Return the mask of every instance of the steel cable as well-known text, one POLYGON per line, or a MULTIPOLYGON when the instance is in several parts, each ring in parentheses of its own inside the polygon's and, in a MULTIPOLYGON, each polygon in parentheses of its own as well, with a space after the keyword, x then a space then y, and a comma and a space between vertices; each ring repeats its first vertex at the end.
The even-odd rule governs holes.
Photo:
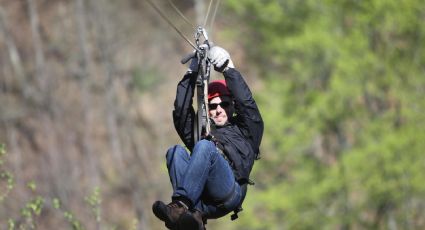
POLYGON ((168 0, 169 3, 173 8, 181 17, 186 23, 192 27, 192 29, 195 29, 196 28, 184 15, 176 6, 171 0, 168 0))
POLYGON ((216 16, 218 9, 219 6, 221 2, 221 0, 218 0, 215 5, 214 14, 213 12, 212 18, 210 22, 209 28, 210 32, 209 30, 210 37, 212 37, 213 31, 213 25, 215 21, 216 16))
POLYGON ((208 5, 207 13, 204 20, 203 28, 205 28, 207 23, 211 8, 213 0, 210 0, 209 7, 208 5))
POLYGON ((198 47, 197 47, 181 32, 168 18, 151 0, 146 0, 155 10, 173 29, 175 29, 178 34, 187 42, 196 50, 198 50, 198 47))

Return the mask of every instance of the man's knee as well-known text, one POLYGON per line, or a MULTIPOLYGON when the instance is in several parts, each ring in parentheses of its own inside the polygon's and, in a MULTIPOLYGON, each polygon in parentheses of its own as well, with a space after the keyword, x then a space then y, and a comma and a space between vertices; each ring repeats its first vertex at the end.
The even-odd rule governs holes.
POLYGON ((176 145, 170 148, 169 148, 166 154, 167 165, 168 165, 173 161, 180 159, 184 159, 188 158, 188 154, 186 150, 183 146, 179 145, 176 145))
POLYGON ((213 155, 217 154, 216 147, 214 143, 210 141, 206 140, 201 140, 195 145, 194 149, 194 153, 195 152, 198 154, 207 154, 213 156, 213 155))

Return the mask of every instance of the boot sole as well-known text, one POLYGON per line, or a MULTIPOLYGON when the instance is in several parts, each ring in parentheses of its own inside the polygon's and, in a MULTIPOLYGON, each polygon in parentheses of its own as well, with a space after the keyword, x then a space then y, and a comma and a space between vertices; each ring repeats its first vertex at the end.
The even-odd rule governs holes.
POLYGON ((191 215, 187 213, 184 213, 180 218, 178 222, 178 229, 181 230, 202 230, 204 229, 202 225, 191 215))
POLYGON ((165 226, 169 229, 177 230, 176 229, 176 224, 171 223, 171 219, 170 221, 166 212, 166 206, 163 202, 159 201, 156 201, 152 206, 152 210, 154 214, 156 217, 164 222, 165 222, 165 226))
POLYGON ((163 206, 162 202, 156 201, 152 206, 152 210, 153 212, 156 217, 163 221, 167 221, 165 220, 167 219, 162 210, 161 206, 163 206))

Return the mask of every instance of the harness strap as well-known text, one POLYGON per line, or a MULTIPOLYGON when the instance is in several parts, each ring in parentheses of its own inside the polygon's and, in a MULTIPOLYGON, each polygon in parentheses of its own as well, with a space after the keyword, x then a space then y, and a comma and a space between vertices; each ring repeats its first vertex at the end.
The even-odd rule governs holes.
POLYGON ((223 156, 226 161, 230 164, 230 161, 226 155, 226 153, 225 155, 221 148, 220 149, 215 141, 216 146, 216 150, 223 156))
MULTIPOLYGON (((225 203, 231 199, 236 188, 236 184, 237 182, 240 186, 242 195, 240 203, 233 211, 233 213, 231 216, 231 220, 233 221, 237 219, 238 217, 238 213, 242 211, 243 211, 242 204, 244 200, 247 193, 247 185, 254 185, 253 181, 249 179, 245 180, 242 180, 238 181, 234 184, 233 188, 230 193, 225 196, 225 197, 226 198, 221 201, 218 202, 220 203, 216 206, 219 207, 223 207, 225 203)), ((218 147, 216 142, 216 148, 219 153, 230 163, 230 162, 226 155, 221 148, 218 147)))
POLYGON ((219 201, 215 201, 219 204, 215 205, 220 208, 224 206, 226 202, 230 201, 230 200, 233 196, 236 191, 236 182, 235 182, 232 187, 231 191, 222 199, 219 201))
POLYGON ((241 189, 242 195, 240 203, 234 211, 233 209, 233 214, 231 216, 231 220, 233 221, 237 219, 238 217, 238 213, 242 211, 243 211, 242 204, 244 200, 247 193, 247 184, 240 185, 241 187, 241 189))
MULTIPOLYGON (((247 191, 247 184, 242 184, 244 185, 240 185, 242 195, 241 200, 238 206, 233 210, 233 214, 231 215, 231 219, 232 221, 238 218, 238 213, 242 211, 243 210, 242 205, 243 202, 245 198, 247 191)), ((225 197, 225 198, 219 201, 216 201, 218 204, 215 205, 219 208, 223 208, 226 202, 227 203, 231 199, 236 191, 236 183, 238 182, 235 182, 232 189, 231 190, 225 197)))

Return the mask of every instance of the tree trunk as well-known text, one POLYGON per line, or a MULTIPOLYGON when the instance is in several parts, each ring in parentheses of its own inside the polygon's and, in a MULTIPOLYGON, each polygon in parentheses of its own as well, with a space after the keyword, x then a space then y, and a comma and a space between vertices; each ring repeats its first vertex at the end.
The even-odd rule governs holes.
POLYGON ((91 1, 93 10, 92 13, 93 19, 97 33, 97 43, 99 47, 101 59, 101 63, 104 69, 106 80, 105 100, 106 108, 106 122, 108 130, 109 141, 113 159, 116 163, 119 172, 121 173, 124 168, 123 154, 117 121, 117 110, 120 109, 116 100, 117 99, 115 81, 115 76, 116 68, 113 59, 113 51, 111 45, 110 45, 113 41, 111 37, 112 32, 110 30, 108 21, 109 17, 105 14, 106 10, 101 7, 106 4, 102 4, 102 1, 91 1))
POLYGON ((30 21, 32 36, 33 46, 35 57, 36 71, 35 76, 39 87, 42 92, 46 92, 47 88, 47 79, 45 69, 45 58, 43 48, 43 44, 41 39, 39 27, 40 27, 38 14, 36 6, 35 0, 27 0, 28 10, 30 21))
POLYGON ((24 96, 27 96, 26 92, 27 92, 26 88, 24 84, 25 78, 25 74, 21 58, 16 45, 9 31, 7 26, 8 24, 6 18, 7 20, 6 14, 2 7, 0 5, 0 33, 3 35, 6 47, 7 47, 9 59, 15 76, 16 77, 20 87, 23 90, 24 96))
POLYGON ((84 126, 83 129, 83 139, 82 137, 83 153, 84 157, 86 157, 88 161, 87 170, 90 176, 91 184, 95 186, 99 186, 100 181, 99 176, 98 167, 98 161, 94 155, 92 143, 91 139, 92 135, 93 120, 92 115, 90 111, 92 107, 92 99, 89 90, 91 83, 90 79, 91 59, 87 39, 86 17, 85 8, 83 0, 76 0, 76 13, 77 29, 79 41, 79 45, 81 54, 80 68, 79 73, 79 80, 81 91, 80 97, 81 97, 83 121, 84 126))

